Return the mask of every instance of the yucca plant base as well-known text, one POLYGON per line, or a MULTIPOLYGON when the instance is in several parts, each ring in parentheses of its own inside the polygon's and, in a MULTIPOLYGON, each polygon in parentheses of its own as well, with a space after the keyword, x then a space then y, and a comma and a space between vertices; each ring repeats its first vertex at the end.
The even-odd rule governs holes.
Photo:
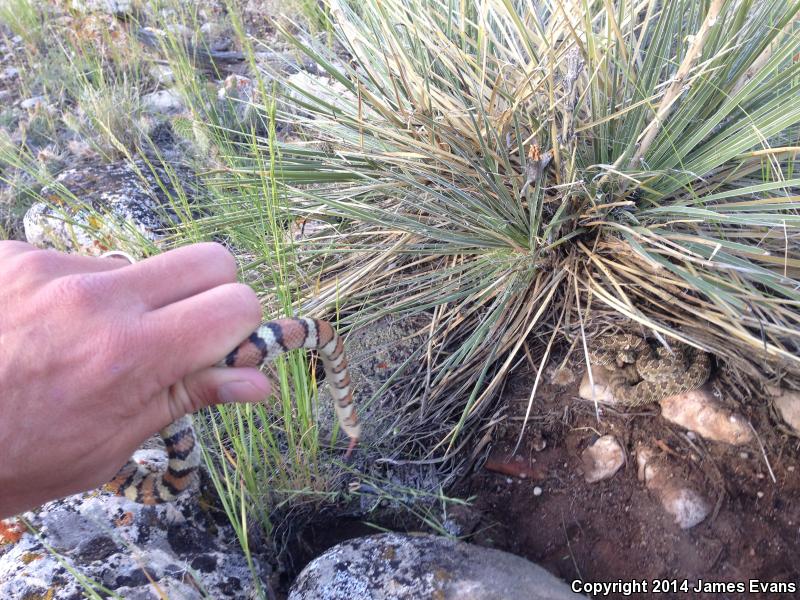
MULTIPOLYGON (((307 79, 278 102, 277 119, 291 123, 305 141, 277 145, 282 167, 276 172, 291 215, 328 222, 330 228, 295 245, 299 264, 314 284, 303 309, 316 310, 337 306, 345 326, 389 315, 427 315, 431 319, 423 368, 426 379, 424 396, 410 400, 407 411, 429 422, 419 405, 435 414, 440 433, 428 439, 426 456, 447 456, 495 410, 497 394, 515 365, 531 360, 540 382, 545 366, 556 360, 581 367, 596 336, 621 330, 640 332, 661 343, 679 340, 714 354, 717 371, 746 401, 765 402, 766 383, 796 386, 800 381, 800 255, 798 244, 800 73, 797 1, 769 1, 531 3, 491 0, 456 4, 418 0, 351 3, 331 0, 332 30, 347 54, 344 59, 290 37, 329 77, 307 79)), ((239 184, 259 168, 244 157, 245 168, 233 174, 239 184)))

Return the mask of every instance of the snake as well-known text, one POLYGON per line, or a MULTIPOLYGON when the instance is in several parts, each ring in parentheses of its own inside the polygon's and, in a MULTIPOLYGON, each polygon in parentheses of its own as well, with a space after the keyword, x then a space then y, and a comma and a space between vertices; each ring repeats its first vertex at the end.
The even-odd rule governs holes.
MULTIPOLYGON (((336 414, 341 427, 351 440, 344 458, 349 457, 361 437, 361 428, 353 402, 352 387, 342 340, 332 325, 327 321, 305 317, 277 319, 265 322, 224 358, 217 366, 226 367, 261 367, 281 354, 298 348, 313 349, 319 353, 324 367, 326 379, 330 387, 336 414)), ((196 481, 201 463, 201 453, 190 415, 185 415, 161 430, 158 434, 164 443, 167 459, 166 470, 153 471, 131 458, 105 487, 110 492, 141 504, 150 505, 172 502, 196 481)))
POLYGON ((669 349, 661 345, 654 350, 644 337, 627 333, 597 338, 590 353, 590 361, 611 371, 607 382, 618 404, 633 406, 660 402, 664 398, 701 387, 708 380, 711 370, 710 357, 707 353, 680 342, 673 343, 669 349))

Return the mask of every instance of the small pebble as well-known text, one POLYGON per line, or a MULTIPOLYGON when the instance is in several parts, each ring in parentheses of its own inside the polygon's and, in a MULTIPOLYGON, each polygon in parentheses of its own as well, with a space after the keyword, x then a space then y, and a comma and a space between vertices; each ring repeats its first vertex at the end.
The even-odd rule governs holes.
POLYGON ((512 484, 513 482, 512 478, 506 478, 506 483, 508 484, 512 484))
POLYGON ((757 478, 760 479, 764 479, 765 475, 763 473, 759 472, 757 475, 757 478))
POLYGON ((787 467, 787 470, 790 472, 794 472, 795 468, 793 465, 791 465, 787 467))
POLYGON ((538 496, 542 495, 543 491, 541 487, 537 486, 533 488, 533 495, 538 497, 538 496))
POLYGON ((742 452, 739 454, 740 458, 745 459, 749 459, 749 454, 746 452, 742 452))
POLYGON ((695 440, 697 437, 695 433, 691 431, 688 431, 686 434, 687 438, 691 440, 695 440))
POLYGON ((757 497, 759 498, 763 498, 764 494, 762 491, 758 491, 757 493, 757 497))

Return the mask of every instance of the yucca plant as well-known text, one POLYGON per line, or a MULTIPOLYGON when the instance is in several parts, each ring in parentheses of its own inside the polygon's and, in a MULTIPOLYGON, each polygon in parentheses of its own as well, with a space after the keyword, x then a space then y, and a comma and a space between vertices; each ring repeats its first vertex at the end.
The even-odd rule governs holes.
MULTIPOLYGON (((556 347, 584 359, 593 333, 601 327, 633 323, 666 342, 678 339, 716 354, 719 364, 744 375, 755 392, 766 378, 796 382, 800 373, 800 284, 798 142, 800 107, 799 1, 529 1, 330 0, 333 30, 348 60, 290 36, 330 77, 291 81, 281 117, 300 128, 308 143, 281 145, 281 179, 293 213, 329 222, 329 230, 297 248, 318 281, 303 308, 316 311, 337 301, 360 322, 383 315, 429 314, 433 320, 413 399, 405 405, 405 434, 394 437, 396 452, 419 453, 419 444, 406 444, 425 436, 424 451, 451 457, 486 414, 510 370, 528 355, 540 375, 556 347)), ((229 170, 240 186, 258 165, 245 159, 250 150, 242 147, 241 168, 229 170)))

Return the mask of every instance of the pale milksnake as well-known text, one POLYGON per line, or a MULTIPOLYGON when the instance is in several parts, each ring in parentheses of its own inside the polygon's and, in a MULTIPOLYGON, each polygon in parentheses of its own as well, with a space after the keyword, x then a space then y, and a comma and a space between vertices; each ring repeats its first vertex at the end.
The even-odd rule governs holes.
MULTIPOLYGON (((320 354, 333 399, 336 413, 342 429, 351 438, 346 457, 350 454, 360 437, 360 427, 353 403, 351 383, 342 341, 329 322, 310 318, 285 318, 264 323, 224 359, 218 366, 239 367, 258 367, 274 359, 281 353, 300 348, 316 349, 320 354)), ((111 491, 141 504, 156 504, 173 501, 182 492, 188 488, 196 477, 201 461, 201 456, 191 418, 188 414, 158 432, 166 447, 168 463, 165 471, 153 472, 131 459, 105 487, 111 491)))

